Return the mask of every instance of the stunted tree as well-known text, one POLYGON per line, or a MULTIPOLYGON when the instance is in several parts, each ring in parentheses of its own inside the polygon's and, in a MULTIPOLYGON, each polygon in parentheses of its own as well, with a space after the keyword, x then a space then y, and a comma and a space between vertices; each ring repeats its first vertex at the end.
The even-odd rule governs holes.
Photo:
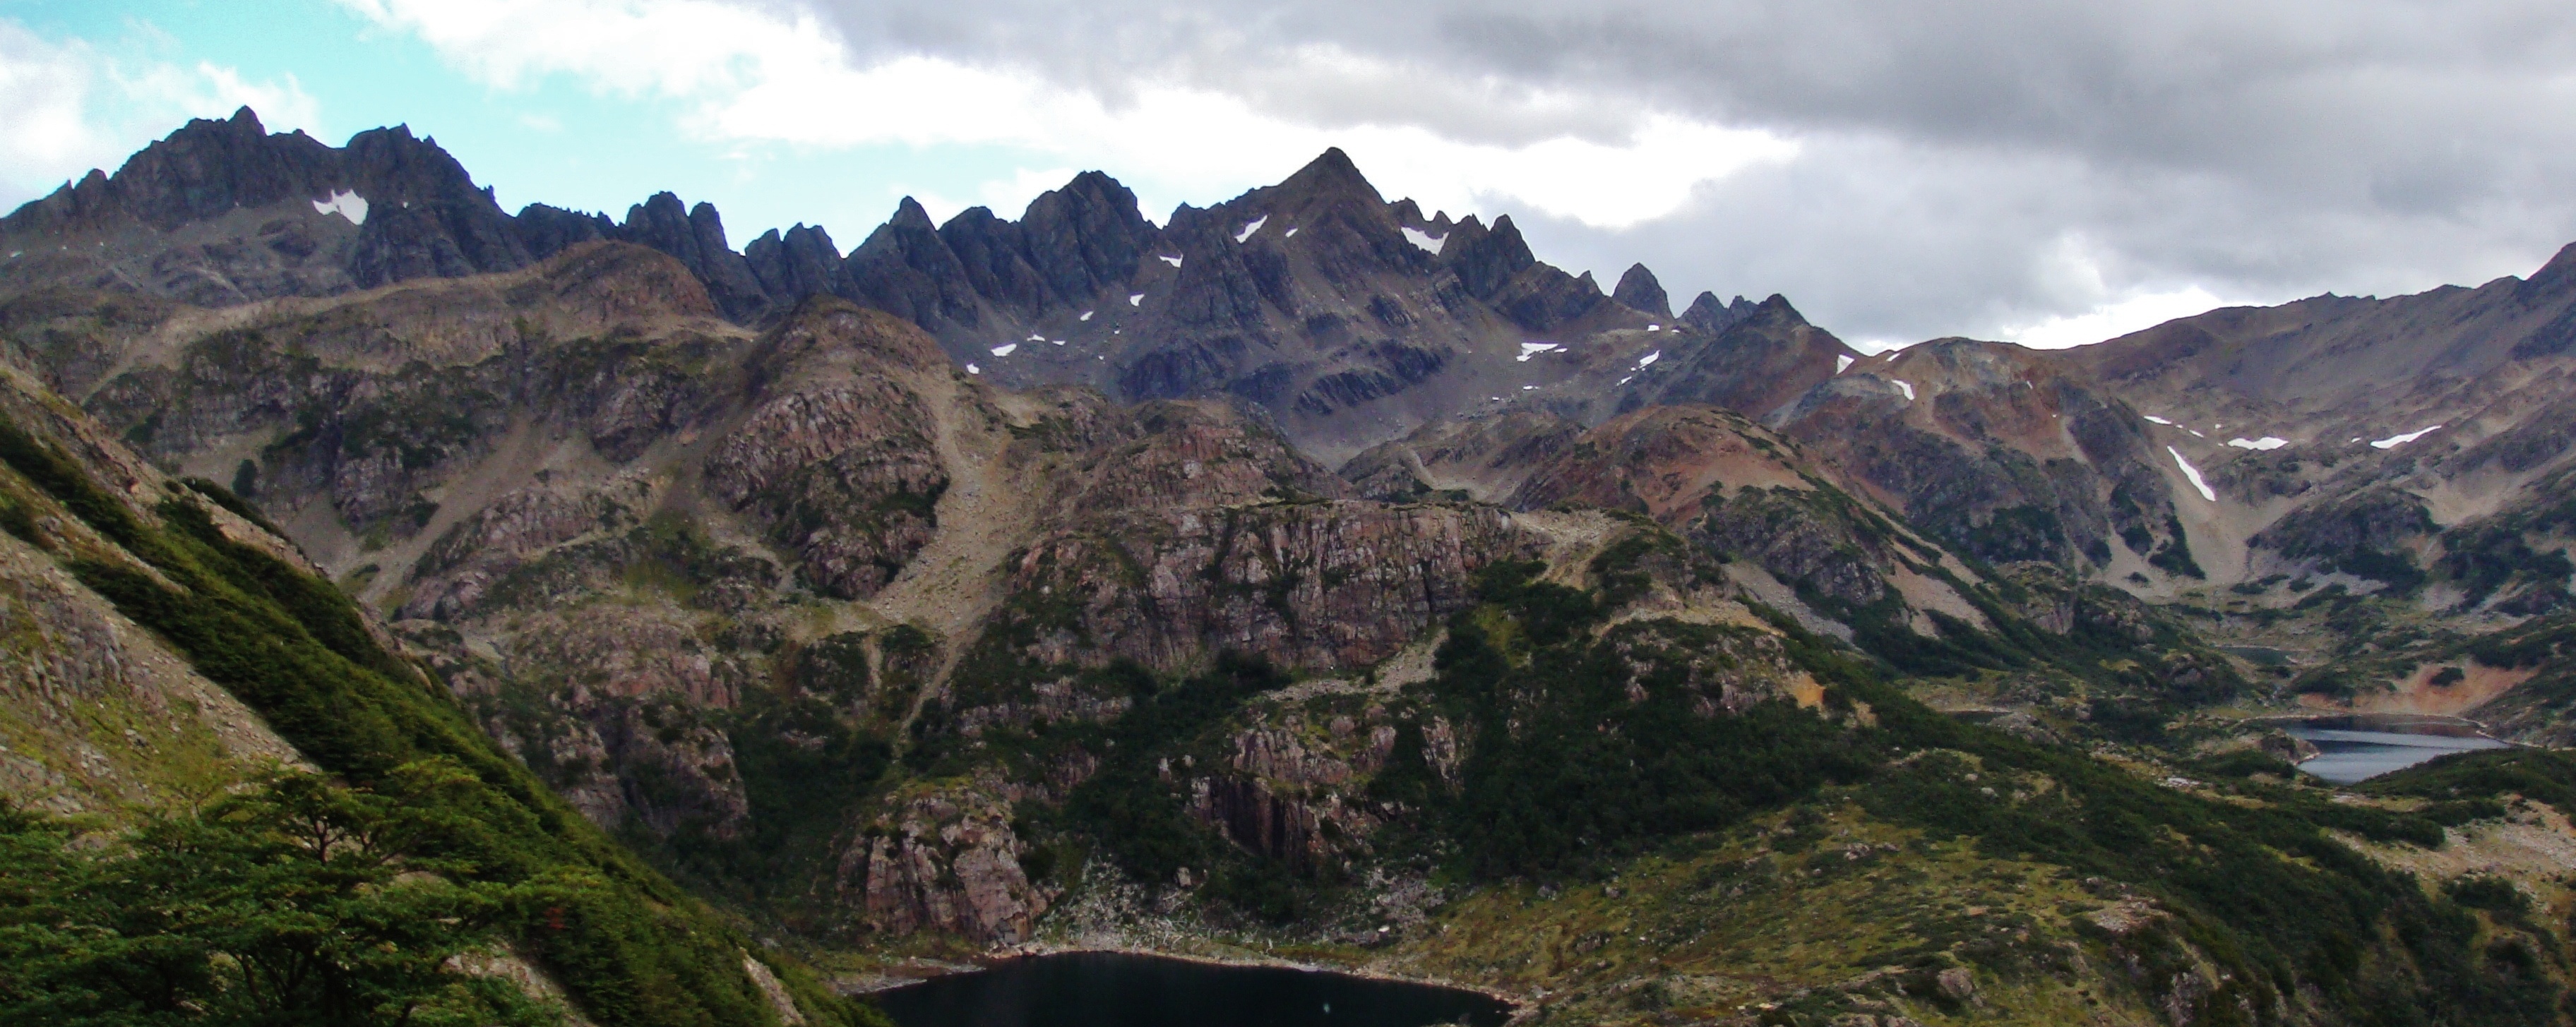
POLYGON ((381 790, 340 787, 312 774, 281 772, 197 810, 152 817, 100 845, 66 821, 0 805, 0 1022, 67 1025, 396 1025, 425 1027, 559 1024, 561 1009, 532 1000, 511 982, 469 971, 495 955, 511 931, 588 881, 499 884, 477 879, 478 867, 457 858, 485 827, 459 811, 475 809, 481 784, 451 762, 427 761, 398 768, 381 790))

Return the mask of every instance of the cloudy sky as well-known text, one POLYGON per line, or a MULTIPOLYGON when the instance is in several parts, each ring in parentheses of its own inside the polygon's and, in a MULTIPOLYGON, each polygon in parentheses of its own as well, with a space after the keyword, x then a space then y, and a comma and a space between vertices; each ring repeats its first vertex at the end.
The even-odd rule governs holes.
POLYGON ((1785 293, 1820 325, 1881 346, 1958 333, 2063 346, 2226 303, 2273 302, 2326 291, 2385 295, 2528 272, 2576 235, 2576 6, 2555 2, 2408 3, 2379 0, 1932 3, 1860 0, 1200 1, 852 0, 0 0, 0 204, 15 206, 166 133, 184 118, 253 105, 274 130, 300 128, 330 141, 396 121, 439 139, 511 207, 534 201, 615 212, 662 188, 718 204, 738 245, 770 227, 815 222, 853 246, 908 193, 942 216, 979 203, 1009 214, 1079 169, 1102 168, 1138 190, 1152 218, 1277 180, 1330 144, 1347 149, 1384 192, 1454 213, 1514 214, 1544 259, 1608 279, 1643 259, 1676 295, 1785 293))

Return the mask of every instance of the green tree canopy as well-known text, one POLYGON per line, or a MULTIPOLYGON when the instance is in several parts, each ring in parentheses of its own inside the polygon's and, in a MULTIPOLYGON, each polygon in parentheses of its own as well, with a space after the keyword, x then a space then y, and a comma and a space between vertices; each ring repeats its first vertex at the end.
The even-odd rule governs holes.
POLYGON ((472 970, 501 953, 501 940, 569 894, 597 884, 564 877, 514 885, 475 880, 476 867, 458 858, 487 827, 461 811, 488 805, 481 783, 452 761, 430 760, 401 766, 380 789, 340 787, 310 773, 268 773, 251 789, 187 811, 153 815, 110 838, 86 836, 72 822, 0 804, 0 1022, 74 1025, 530 1025, 562 1022, 561 1009, 532 999, 512 982, 472 970))

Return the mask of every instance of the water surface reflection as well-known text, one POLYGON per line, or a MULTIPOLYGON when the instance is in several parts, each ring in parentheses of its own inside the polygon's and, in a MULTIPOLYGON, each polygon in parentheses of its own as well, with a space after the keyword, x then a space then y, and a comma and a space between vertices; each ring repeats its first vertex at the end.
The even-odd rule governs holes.
POLYGON ((985 971, 943 977, 877 994, 880 1005, 902 1027, 1424 1027, 1440 1024, 1498 1027, 1509 1018, 1510 1005, 1484 994, 1448 988, 1281 967, 1230 966, 1120 953, 1070 953, 1010 960, 985 971))
POLYGON ((2322 754, 2298 765, 2300 769, 2321 779, 2345 785, 2398 770, 2453 753, 2506 747, 2506 743, 2484 736, 2475 724, 2457 719, 2405 715, 2361 714, 2303 719, 2282 724, 2284 732, 2314 744, 2322 754))

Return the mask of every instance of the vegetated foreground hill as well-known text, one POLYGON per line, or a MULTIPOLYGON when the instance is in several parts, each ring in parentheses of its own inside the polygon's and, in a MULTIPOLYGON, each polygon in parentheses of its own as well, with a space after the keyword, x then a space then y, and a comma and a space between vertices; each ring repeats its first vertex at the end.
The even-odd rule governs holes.
MULTIPOLYGON (((2075 356, 1952 339, 1862 360, 1778 298, 1665 319, 1660 286, 1632 271, 1583 345, 1502 353, 1494 366, 1556 378, 1461 407, 1432 383, 1400 390, 1425 412, 1389 430, 1355 406, 1298 414, 1236 388, 1006 374, 975 321, 836 287, 746 295, 666 243, 581 236, 528 259, 360 282, 315 270, 261 294, 187 294, 134 268, 195 259, 237 284, 277 259, 196 233, 308 212, 366 233, 340 192, 407 187, 346 151, 235 123, 194 125, 120 171, 11 216, 10 239, 60 240, 47 262, 0 277, 0 331, 95 452, 188 475, 205 501, 279 526, 278 559, 317 568, 388 675, 425 665, 439 681, 388 718, 472 725, 573 812, 736 915, 844 953, 855 978, 886 953, 953 953, 1030 940, 1235 952, 1285 944, 1320 959, 1494 987, 1592 1019, 1710 1018, 2194 1022, 2530 1022, 2563 1017, 2565 885, 2544 855, 2567 842, 2554 756, 2465 762, 2441 789, 2340 803, 2288 779, 2293 743, 2210 713, 2316 694, 2367 702, 2407 659, 2438 658, 2412 695, 2488 690, 2535 735, 2557 730, 2561 634, 2532 577, 2506 573, 2472 601, 2458 572, 2369 545, 2355 558, 2257 540, 2287 571, 2249 578, 2212 539, 2265 449, 2197 447, 2155 393, 2075 356), (228 178, 235 205, 144 214, 203 191, 212 140, 284 162, 228 178), (1369 442, 1336 471, 1311 455, 1369 442)), ((1396 281, 1325 243, 1430 234, 1335 156, 1203 216, 1164 271, 1285 257, 1291 286, 1396 281)), ((2282 469, 2266 540, 2375 494, 2480 487, 2481 518, 2515 517, 2555 489, 2547 472, 2503 482, 2393 462, 2440 433, 2282 469)), ((1456 326, 1494 315, 1461 224, 1402 259, 1456 326)), ((972 247, 902 216, 818 283, 891 246, 911 269, 972 247)), ((1109 332, 1140 359, 1197 345, 1144 295, 1109 332)), ((326 769, 354 775, 282 724, 259 659, 220 684, 326 769)), ((1093 229, 1038 232, 1061 197, 992 232, 1021 260, 1093 229)), ((2530 469, 2560 461, 2530 417, 2488 432, 2530 469)), ((2503 545, 2512 572, 2538 568, 2555 523, 2534 519, 2503 545)), ((22 781, 90 765, 59 726, 47 744, 22 781)), ((2545 390, 2555 356, 2510 354, 2484 371, 2545 390)), ((1552 281, 1525 251, 1501 262, 1523 287, 1552 281)), ((159 787, 160 768, 115 779, 130 799, 159 787)), ((185 651, 188 622, 136 627, 185 651)), ((998 320, 990 290, 955 309, 998 320)), ((1253 280, 1261 319, 1284 309, 1253 280)))
MULTIPOLYGON (((878 1023, 627 853, 486 737, 444 689, 248 505, 209 481, 169 477, 114 442, 90 418, 12 369, 0 379, 0 560, 11 653, 0 731, 6 733, 7 870, 42 875, 8 880, 0 922, 11 969, 0 975, 0 1007, 31 1022, 111 1022, 204 1016, 238 1006, 211 989, 245 964, 278 971, 228 986, 269 992, 251 1003, 305 998, 392 1021, 406 1009, 310 988, 320 980, 410 986, 413 1000, 440 994, 438 981, 338 962, 337 938, 402 932, 387 922, 343 920, 326 882, 367 877, 377 845, 499 901, 498 908, 461 907, 502 946, 462 952, 476 966, 605 1022, 648 1024, 878 1023), (308 889, 284 885, 284 862, 237 868, 190 830, 190 812, 277 769, 320 771, 347 787, 408 803, 406 818, 445 825, 427 849, 357 832, 358 823, 309 805, 277 822, 324 839, 308 889), (76 851, 114 845, 117 825, 178 815, 135 843, 184 864, 142 866, 144 876, 239 875, 247 890, 191 892, 189 882, 156 889, 122 877, 99 884, 123 896, 107 924, 50 903, 64 869, 35 863, 36 844, 56 830, 21 810, 81 816, 61 829, 93 833, 76 851), (329 953, 331 970, 308 962, 329 953)), ((296 838, 246 833, 243 841, 302 853, 296 838)), ((387 876, 386 897, 417 889, 387 876)))

